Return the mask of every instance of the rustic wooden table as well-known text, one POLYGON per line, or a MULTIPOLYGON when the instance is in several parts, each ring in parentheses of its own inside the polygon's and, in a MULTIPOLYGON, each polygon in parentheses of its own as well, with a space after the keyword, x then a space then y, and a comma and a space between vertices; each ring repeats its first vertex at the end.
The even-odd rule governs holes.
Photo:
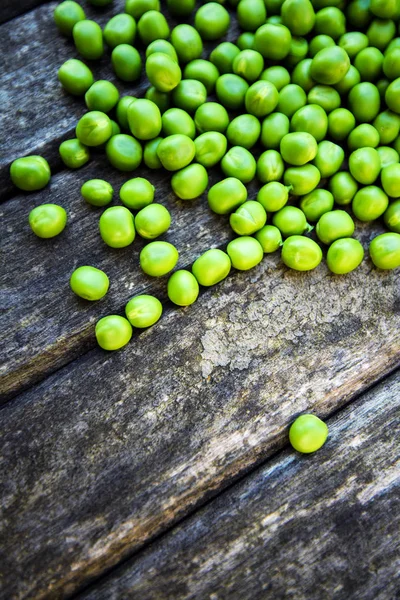
MULTIPOLYGON (((97 226, 99 211, 84 204, 80 196, 81 183, 96 176, 108 179, 117 189, 128 177, 109 168, 100 152, 78 173, 63 169, 57 154, 59 142, 71 136, 84 103, 63 93, 57 81, 57 69, 66 58, 76 56, 72 43, 59 35, 51 18, 56 2, 2 0, 0 11, 1 83, 1 293, 1 453, 2 519, 1 599, 78 598, 90 599, 195 599, 394 600, 400 592, 399 412, 400 398, 400 272, 378 272, 367 258, 358 270, 345 277, 334 277, 323 264, 311 273, 294 273, 282 266, 278 254, 266 256, 261 265, 247 273, 235 272, 220 285, 203 291, 196 305, 179 310, 166 301, 165 280, 148 279, 138 268, 139 240, 124 250, 111 250, 100 241, 97 226), (164 314, 157 326, 138 334, 123 351, 107 355, 96 346, 93 331, 97 318, 114 312, 121 313, 128 298, 141 292, 156 294, 165 304, 164 314), (12 158, 31 153, 43 154, 53 165, 52 183, 40 193, 20 194, 9 184, 8 169, 12 158), (300 456, 288 447, 287 430, 294 417, 307 410, 325 418, 331 431, 327 444, 316 455, 300 456), (71 271, 82 263, 99 266, 109 274, 112 284, 105 300, 91 304, 74 297, 67 286, 71 271), (62 235, 52 240, 40 240, 31 233, 26 219, 31 208, 44 202, 61 203, 69 213, 69 225, 62 235)), ((163 237, 179 247, 181 269, 210 247, 224 247, 231 236, 226 220, 211 213, 204 197, 190 203, 178 202, 171 192, 167 173, 140 171, 156 184, 156 197, 174 215, 171 230, 163 237)), ((380 224, 357 228, 356 236, 366 245, 382 229, 380 224)), ((84 8, 102 24, 124 3, 120 0, 107 10, 84 8)), ((94 66, 95 78, 112 78, 109 56, 94 66)), ((143 79, 137 86, 118 85, 122 92, 140 95, 147 85, 143 79)))

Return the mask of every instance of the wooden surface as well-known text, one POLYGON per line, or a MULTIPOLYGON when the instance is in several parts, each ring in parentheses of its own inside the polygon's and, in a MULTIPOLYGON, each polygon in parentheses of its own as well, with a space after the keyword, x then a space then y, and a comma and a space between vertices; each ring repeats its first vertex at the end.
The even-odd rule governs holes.
MULTIPOLYGON (((119 585, 136 586, 148 597, 163 598, 156 576, 141 570, 147 559, 142 554, 103 586, 99 577, 167 532, 207 501, 212 515, 221 515, 227 502, 226 522, 236 518, 224 489, 263 463, 267 480, 290 491, 292 477, 315 460, 321 477, 330 483, 319 492, 339 498, 333 508, 355 526, 350 490, 364 491, 373 480, 376 499, 387 497, 394 520, 399 515, 384 474, 396 458, 386 434, 382 414, 395 423, 398 381, 389 381, 341 414, 340 408, 400 366, 400 289, 398 272, 381 272, 367 258, 355 272, 345 277, 332 276, 323 263, 312 273, 294 273, 283 266, 278 253, 265 257, 261 265, 247 273, 232 272, 228 279, 211 289, 203 289, 197 304, 181 310, 166 300, 166 278, 154 280, 140 272, 138 257, 143 240, 124 250, 111 250, 102 243, 98 231, 99 210, 86 205, 78 192, 85 179, 102 176, 114 184, 116 205, 120 185, 132 176, 112 170, 98 151, 88 165, 76 172, 61 169, 57 153, 60 140, 71 136, 77 119, 84 111, 83 103, 62 93, 56 79, 57 66, 74 54, 72 43, 58 35, 52 22, 53 1, 0 26, 0 43, 3 56, 4 106, 0 174, 4 202, 0 208, 1 248, 1 349, 2 436, 0 442, 2 516, 0 598, 67 598, 92 584, 91 597, 121 597, 119 585), (123 313, 126 301, 143 291, 157 295, 164 303, 164 316, 154 328, 135 334, 130 344, 119 353, 105 353, 96 346, 93 323, 110 312, 123 313), (332 422, 348 436, 361 436, 359 462, 336 442, 328 443, 320 455, 301 459, 288 451, 270 461, 270 457, 287 445, 287 425, 304 410, 326 417, 339 411, 332 422), (42 152, 56 168, 50 186, 37 194, 17 194, 8 180, 9 163, 16 155, 42 152), (96 304, 76 299, 67 286, 72 270, 81 264, 92 264, 107 271, 112 282, 108 297, 96 304), (66 230, 54 240, 38 240, 29 229, 26 218, 33 206, 49 201, 63 204, 70 218, 66 230), (388 464, 370 475, 368 461, 383 465, 379 440, 389 453, 388 464), (338 465, 343 458, 350 488, 348 497, 338 465), (351 506, 342 514, 342 497, 351 506)), ((263 563, 253 559, 245 521, 237 517, 237 528, 232 527, 232 562, 210 572, 188 568, 182 581, 166 566, 182 551, 175 545, 168 560, 162 540, 145 552, 161 553, 160 586, 165 584, 168 569, 178 597, 225 598, 225 585, 241 598, 240 581, 248 581, 250 568, 256 572, 253 597, 263 597, 263 563), (229 574, 230 564, 235 564, 236 579, 229 574)), ((224 247, 232 235, 225 218, 209 212, 205 195, 194 202, 179 202, 171 192, 168 173, 137 170, 156 185, 156 199, 171 210, 173 224, 164 238, 176 244, 180 252, 179 268, 189 267, 196 257, 210 247, 224 247)), ((264 533, 290 548, 286 524, 295 518, 296 499, 305 508, 312 505, 316 489, 302 489, 300 479, 293 491, 282 528, 264 533)), ((331 557, 344 572, 349 565, 352 536, 344 539, 342 563, 309 512, 303 514, 315 539, 321 539, 326 565, 331 557)), ((368 502, 362 521, 371 524, 376 560, 388 562, 387 574, 395 565, 379 535, 379 511, 368 502)), ((246 482, 255 532, 263 530, 261 483, 257 474, 246 482)), ((292 571, 285 565, 285 551, 270 552, 278 556, 274 573, 282 572, 284 580, 301 576, 301 544, 292 548, 292 571)), ((372 598, 377 588, 362 572, 342 587, 357 597, 372 598)), ((381 224, 357 227, 356 235, 367 249, 369 240, 384 229, 381 224)), ((144 94, 145 80, 137 86, 118 86, 123 93, 144 94)), ((111 76, 107 58, 95 68, 96 76, 111 76)), ((114 9, 88 12, 103 24, 114 9)), ((185 538, 191 527, 203 527, 197 517, 176 534, 185 538)), ((193 545, 193 561, 202 564, 203 545, 193 545)), ((218 556, 221 538, 211 536, 208 548, 218 556)), ((400 537, 395 528, 386 534, 395 549, 400 537)), ((212 183, 222 176, 217 168, 210 173, 212 183)), ((256 185, 249 186, 249 197, 254 197, 256 185)), ((235 40, 238 30, 234 26, 229 36, 235 40)), ((224 517, 215 517, 217 530, 224 517)))

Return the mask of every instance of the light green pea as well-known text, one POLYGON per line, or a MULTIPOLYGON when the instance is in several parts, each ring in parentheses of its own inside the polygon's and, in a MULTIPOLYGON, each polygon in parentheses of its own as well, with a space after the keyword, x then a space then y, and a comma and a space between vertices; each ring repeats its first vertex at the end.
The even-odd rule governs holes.
POLYGON ((171 33, 171 41, 176 51, 179 61, 181 64, 190 62, 196 59, 200 59, 203 51, 203 43, 198 31, 190 25, 186 24, 182 24, 175 26, 171 33))
POLYGON ((156 203, 151 203, 138 212, 135 218, 135 228, 137 232, 142 238, 149 239, 155 239, 164 233, 169 229, 171 222, 171 216, 168 210, 163 205, 156 203))
POLYGON ((161 317, 163 310, 162 303, 154 296, 144 294, 133 297, 127 304, 125 308, 125 313, 128 320, 133 327, 142 329, 154 325, 161 317))
POLYGON ((214 90, 216 82, 220 75, 216 66, 210 61, 202 59, 194 59, 185 66, 183 75, 185 79, 192 79, 200 81, 206 88, 207 94, 211 94, 214 90))
POLYGON ((283 159, 288 163, 295 166, 301 166, 312 160, 316 157, 318 148, 317 142, 312 135, 304 132, 296 132, 285 135, 282 139, 280 145, 280 152, 283 159))
POLYGON ((257 162, 257 176, 261 183, 268 183, 274 181, 279 181, 282 177, 285 168, 283 160, 280 154, 274 150, 267 150, 261 154, 257 162))
POLYGON ((400 200, 397 200, 391 203, 390 203, 384 214, 384 221, 389 230, 393 232, 400 233, 400 200))
POLYGON ((119 100, 119 92, 115 85, 108 81, 104 80, 99 80, 94 82, 85 95, 85 100, 87 108, 91 111, 100 111, 104 113, 108 113, 115 107, 119 100))
POLYGON ((85 58, 89 60, 96 60, 102 57, 104 53, 103 34, 101 27, 94 21, 85 19, 77 22, 74 26, 72 34, 77 51, 85 58))
POLYGON ((262 247, 264 253, 272 253, 276 251, 282 244, 282 236, 280 230, 276 227, 272 225, 265 225, 262 229, 255 233, 255 237, 262 247))
POLYGON ((155 86, 150 86, 146 91, 145 98, 155 103, 158 107, 162 114, 170 108, 171 100, 169 93, 161 92, 154 87, 155 86))
POLYGON ((67 214, 64 208, 55 204, 43 204, 30 211, 29 216, 29 223, 32 230, 38 237, 46 239, 55 237, 63 231, 67 222, 67 214))
POLYGON ((211 210, 218 214, 228 214, 246 201, 247 197, 247 190, 243 183, 238 179, 233 177, 229 177, 212 186, 209 190, 208 195, 208 203, 211 210))
POLYGON ((10 174, 12 182, 20 189, 26 191, 36 191, 44 188, 49 183, 51 176, 51 172, 49 164, 43 157, 36 155, 32 155, 14 160, 10 167, 10 174))
POLYGON ((289 439, 293 448, 299 452, 304 453, 313 453, 322 447, 326 441, 328 434, 328 427, 324 422, 314 415, 310 414, 305 414, 297 418, 291 426, 289 430, 289 439))
POLYGON ((109 279, 105 272, 94 267, 90 266, 81 266, 73 272, 70 278, 70 286, 73 292, 80 297, 86 300, 93 301, 99 300, 105 296, 109 288, 109 279))
POLYGON ((386 146, 381 146, 376 149, 380 158, 382 170, 389 165, 399 163, 400 159, 399 153, 393 148, 386 146))
POLYGON ((261 132, 261 126, 259 120, 252 115, 246 114, 242 114, 233 119, 229 125, 226 133, 229 143, 234 146, 240 146, 249 150, 256 144, 261 132))
POLYGON ((63 63, 63 64, 58 71, 58 79, 65 90, 69 93, 76 96, 81 96, 85 94, 94 82, 94 78, 92 72, 82 61, 75 59, 70 59, 63 63))
POLYGON ((180 134, 187 136, 194 140, 196 134, 196 126, 191 116, 184 110, 177 108, 171 108, 162 115, 162 129, 165 137, 180 134))
POLYGON ((269 67, 262 72, 260 78, 262 80, 268 81, 274 85, 279 92, 280 90, 291 82, 291 77, 289 72, 284 66, 279 65, 269 67))
POLYGON ((318 149, 313 163, 319 170, 321 177, 330 177, 340 169, 344 161, 345 154, 342 147, 328 140, 324 140, 318 144, 318 149))
POLYGON ((221 162, 221 168, 225 175, 229 177, 235 177, 244 183, 248 183, 255 177, 257 166, 256 160, 250 152, 244 148, 239 146, 234 146, 226 153, 221 162))
POLYGON ((233 73, 233 62, 235 57, 239 54, 240 50, 236 45, 230 42, 222 42, 217 46, 213 49, 210 55, 210 59, 211 63, 215 65, 221 75, 229 73, 233 73))
POLYGON ((380 158, 378 153, 374 148, 366 147, 358 149, 351 153, 349 160, 349 170, 353 177, 360 183, 366 185, 372 184, 377 178, 381 170, 380 158))
POLYGON ((342 210, 333 210, 322 215, 316 226, 316 234, 320 241, 327 245, 331 244, 334 241, 341 238, 351 237, 353 235, 355 227, 354 222, 350 215, 346 212, 342 210))
POLYGON ((329 135, 336 141, 341 141, 345 140, 354 129, 356 124, 355 117, 348 109, 344 108, 338 108, 330 112, 328 118, 328 127, 329 135))
POLYGON ((279 149, 282 138, 289 133, 290 123, 289 118, 285 115, 281 113, 272 113, 265 118, 262 123, 261 134, 261 144, 267 149, 279 149))
POLYGON ((175 173, 174 174, 171 179, 171 185, 174 192, 178 197, 184 200, 191 200, 196 198, 203 194, 207 187, 208 183, 208 175, 205 167, 200 164, 192 164, 175 173))
POLYGON ((369 249, 371 259, 375 266, 381 269, 388 270, 394 269, 400 266, 400 234, 393 232, 382 234, 376 237, 371 241, 369 249))
POLYGON ((295 235, 300 235, 309 228, 305 215, 302 210, 294 206, 285 206, 274 214, 272 220, 273 225, 279 229, 283 237, 287 237, 295 235))
POLYGON ((194 141, 195 147, 195 161, 207 168, 209 168, 218 164, 225 154, 227 149, 227 139, 221 132, 206 132, 196 137, 194 141))
POLYGON ((105 206, 109 204, 112 200, 113 194, 113 187, 106 181, 99 179, 93 179, 87 181, 82 185, 81 189, 81 193, 86 202, 94 206, 105 206))
POLYGON ((162 39, 157 39, 152 42, 147 46, 146 51, 146 59, 152 54, 159 52, 166 54, 178 63, 178 57, 175 49, 171 43, 166 40, 162 39))
POLYGON ((153 10, 158 11, 160 10, 160 4, 159 0, 125 0, 125 12, 131 15, 136 21, 140 19, 144 13, 148 12, 153 10))
POLYGON ((380 139, 379 133, 375 127, 367 123, 363 123, 354 128, 351 132, 347 139, 347 144, 350 151, 354 151, 359 148, 370 147, 375 148, 379 145, 380 139))
POLYGON ((117 134, 110 138, 106 145, 106 155, 111 164, 117 169, 124 172, 134 171, 141 163, 143 154, 141 145, 134 137, 124 134, 117 134))
POLYGON ((190 137, 179 134, 166 137, 162 140, 157 147, 157 155, 161 162, 164 168, 170 171, 176 171, 181 169, 188 165, 193 159, 195 155, 195 145, 193 141, 190 137))
POLYGON ((90 111, 83 116, 78 122, 76 129, 76 136, 80 141, 83 144, 90 147, 95 146, 99 146, 105 143, 111 137, 112 131, 112 127, 110 119, 104 112, 98 111, 90 111))
POLYGON ((292 118, 295 113, 307 104, 307 97, 305 91, 299 86, 295 84, 290 84, 281 89, 279 96, 279 100, 276 107, 276 111, 285 114, 288 118, 292 118))
POLYGON ((134 137, 140 140, 147 140, 155 138, 160 134, 162 127, 161 113, 157 105, 152 101, 145 99, 139 99, 129 105, 128 110, 128 120, 130 129, 134 137))
POLYGON ((130 211, 126 208, 121 206, 115 206, 109 208, 104 211, 100 218, 99 223, 100 234, 104 242, 109 246, 113 248, 122 248, 131 244, 135 238, 134 218, 130 211))
POLYGON ((351 174, 345 171, 337 173, 330 178, 329 183, 329 188, 333 196, 336 203, 340 205, 346 205, 350 204, 359 187, 357 181, 353 178, 351 174))
POLYGON ((374 186, 366 186, 359 190, 355 195, 352 202, 352 210, 356 218, 364 222, 374 221, 384 214, 389 204, 389 199, 385 192, 380 187, 374 186))
POLYGON ((154 200, 155 188, 146 178, 137 177, 129 180, 123 184, 120 190, 120 198, 123 204, 130 209, 135 210, 140 210, 151 204, 154 200))
POLYGON ((320 181, 321 175, 317 167, 311 164, 307 164, 299 167, 291 167, 285 170, 284 175, 284 185, 291 187, 292 195, 301 196, 306 195, 316 188, 320 181))
MULTIPOLYGON (((250 86, 246 93, 245 100, 245 105, 247 112, 259 118, 264 117, 268 114, 272 113, 277 106, 280 98, 279 93, 273 84, 268 81, 260 80, 250 86)), ((284 112, 284 111, 278 109, 278 112, 284 112)))
POLYGON ((203 133, 209 131, 216 131, 221 133, 225 132, 229 124, 229 116, 225 108, 221 105, 215 102, 206 102, 199 107, 196 111, 194 119, 195 121, 196 127, 199 133, 203 133))
POLYGON ((59 153, 64 164, 68 167, 74 169, 80 168, 89 161, 90 157, 89 150, 79 139, 75 138, 62 142, 59 148, 59 153))
POLYGON ((254 267, 260 263, 264 254, 263 248, 257 239, 249 236, 243 236, 230 241, 227 247, 227 252, 230 258, 233 267, 242 271, 248 270, 254 267))
POLYGON ((228 30, 230 23, 230 16, 227 10, 217 2, 208 2, 200 7, 195 14, 195 27, 204 40, 216 40, 225 35, 228 30))
POLYGON ((324 189, 317 188, 305 196, 303 196, 300 202, 300 208, 306 216, 307 221, 315 222, 319 220, 321 216, 327 212, 332 211, 334 204, 334 198, 332 193, 324 189))
POLYGON ((264 185, 259 191, 257 196, 257 200, 264 208, 268 212, 274 212, 278 211, 286 205, 289 197, 289 193, 290 189, 279 182, 273 181, 264 185))
POLYGON ((234 232, 241 236, 246 235, 250 235, 261 229, 265 224, 267 220, 267 214, 260 202, 250 200, 245 202, 237 208, 235 212, 230 215, 230 224, 234 232))
POLYGON ((113 49, 119 45, 126 44, 133 45, 136 35, 136 21, 130 14, 118 14, 109 20, 104 29, 104 38, 108 46, 113 49))
POLYGON ((322 259, 322 250, 316 242, 309 238, 298 235, 294 235, 287 238, 282 245, 282 260, 287 267, 299 271, 307 271, 316 268, 320 263, 322 259))
POLYGON ((157 10, 150 10, 143 14, 139 20, 137 28, 141 41, 146 45, 147 45, 156 40, 161 39, 167 39, 170 35, 170 29, 167 21, 164 15, 157 10))
POLYGON ((168 242, 160 241, 154 241, 156 242, 151 242, 144 247, 140 253, 140 265, 142 269, 147 275, 155 277, 160 277, 170 272, 177 264, 179 257, 178 251, 173 245, 168 242))
POLYGON ((330 246, 327 253, 327 263, 329 270, 335 274, 346 274, 356 269, 361 263, 364 256, 364 250, 360 242, 353 238, 342 238, 333 242, 330 246))
POLYGON ((207 90, 202 82, 192 79, 183 79, 172 92, 172 99, 176 107, 189 112, 195 112, 197 108, 206 102, 207 98, 207 90))
POLYGON ((104 317, 97 322, 95 329, 95 333, 98 344, 103 350, 113 351, 117 350, 125 346, 130 340, 132 336, 132 327, 127 319, 118 315, 110 315, 105 317, 104 317))
POLYGON ((214 285, 226 278, 231 270, 231 260, 226 253, 218 249, 210 249, 203 254, 193 263, 192 270, 193 274, 200 285, 207 287, 214 285))
POLYGON ((264 59, 260 53, 250 49, 246 49, 241 51, 235 58, 233 62, 233 72, 248 81, 251 82, 257 81, 264 67, 264 59))
POLYGON ((382 169, 381 178, 382 186, 386 193, 392 198, 396 198, 400 197, 400 164, 392 164, 382 169))
POLYGON ((330 86, 324 85, 315 85, 309 92, 307 98, 308 104, 312 104, 321 106, 325 111, 328 114, 334 110, 339 108, 341 104, 341 99, 339 94, 337 90, 330 86))
POLYGON ((146 61, 146 74, 151 84, 162 92, 170 92, 180 83, 182 76, 181 70, 177 62, 172 58, 166 54, 161 52, 156 52, 149 56, 146 61))
POLYGON ((175 304, 179 306, 188 306, 192 304, 197 300, 199 293, 199 285, 195 276, 187 270, 178 270, 171 275, 168 281, 167 292, 169 299, 175 304))
POLYGON ((111 60, 114 71, 118 78, 126 82, 132 82, 137 80, 140 76, 142 67, 142 63, 140 55, 136 48, 127 44, 120 44, 113 49, 111 56, 111 60))
POLYGON ((66 0, 58 4, 54 11, 54 20, 56 25, 61 33, 67 36, 72 36, 73 27, 76 23, 85 19, 85 13, 82 7, 76 2, 72 0, 66 0))

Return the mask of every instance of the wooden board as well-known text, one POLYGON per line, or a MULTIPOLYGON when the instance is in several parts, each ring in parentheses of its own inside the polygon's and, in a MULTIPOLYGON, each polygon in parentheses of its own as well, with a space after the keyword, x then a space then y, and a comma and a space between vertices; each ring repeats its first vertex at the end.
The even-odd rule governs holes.
POLYGON ((398 443, 400 432, 400 372, 369 392, 328 420, 329 438, 324 448, 314 455, 301 456, 288 449, 213 501, 191 518, 181 524, 85 593, 78 596, 82 600, 154 599, 175 600, 198 598, 246 600, 332 598, 336 600, 395 600, 400 594, 400 447, 398 443))
POLYGON ((18 0, 18 3, 14 0, 2 0, 0 11, 0 23, 3 23, 20 15, 44 3, 44 0, 18 0))

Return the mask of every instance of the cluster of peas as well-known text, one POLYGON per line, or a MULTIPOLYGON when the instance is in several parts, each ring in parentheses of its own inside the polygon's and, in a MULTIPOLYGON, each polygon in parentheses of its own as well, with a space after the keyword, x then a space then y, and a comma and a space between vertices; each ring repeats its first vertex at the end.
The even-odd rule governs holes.
MULTIPOLYGON (((76 125, 76 138, 61 143, 60 154, 65 165, 76 170, 90 160, 90 147, 103 147, 111 165, 124 172, 133 172, 143 162, 151 169, 164 168, 173 173, 171 184, 175 195, 187 201, 202 195, 208 187, 208 169, 219 164, 225 178, 208 189, 208 207, 217 214, 230 214, 230 225, 238 237, 229 243, 226 252, 213 248, 198 258, 190 271, 178 270, 168 278, 168 296, 176 305, 188 306, 197 300, 200 285, 211 286, 226 278, 232 268, 250 270, 268 253, 281 249, 283 263, 299 272, 314 269, 322 260, 321 246, 305 234, 314 229, 319 242, 327 246, 327 265, 334 274, 347 274, 361 264, 365 250, 353 236, 355 225, 349 207, 358 220, 366 222, 382 217, 390 232, 375 237, 369 248, 371 259, 379 269, 393 269, 400 266, 400 37, 396 37, 400 12, 400 0, 233 0, 228 0, 237 10, 237 19, 243 31, 236 43, 222 42, 213 49, 208 60, 202 59, 204 40, 217 40, 227 34, 231 18, 222 1, 205 3, 194 15, 194 27, 183 22, 171 31, 157 0, 126 0, 125 13, 114 16, 102 30, 96 22, 87 19, 80 4, 66 0, 55 9, 54 18, 60 32, 72 38, 79 53, 86 60, 98 60, 104 53, 104 41, 111 50, 111 62, 118 79, 134 83, 142 74, 142 57, 133 44, 138 36, 145 47, 145 71, 150 84, 143 98, 121 97, 115 84, 105 80, 95 81, 89 66, 74 58, 63 63, 57 75, 66 92, 84 97, 88 111, 76 125), (249 200, 246 185, 257 176, 261 184, 256 200, 249 200), (264 149, 257 161, 251 150, 259 141, 264 149), (297 198, 297 205, 288 204, 289 194, 297 198), (322 178, 327 180, 325 187, 318 187, 322 178), (343 146, 349 151, 348 165, 343 146), (116 121, 108 116, 114 109, 116 121), (273 224, 266 224, 268 212, 273 224), (213 93, 216 101, 207 101, 213 93)), ((167 232, 172 219, 166 207, 154 202, 154 188, 148 180, 138 177, 125 182, 120 191, 121 206, 108 207, 99 218, 100 235, 106 244, 117 249, 132 244, 136 233, 150 241, 167 232)), ((106 350, 118 350, 130 341, 133 327, 151 327, 161 317, 162 305, 157 298, 142 294, 131 299, 126 306, 126 319, 117 315, 106 316, 95 325, 98 344, 106 350)), ((140 266, 146 274, 157 277, 170 273, 178 263, 179 253, 171 243, 152 240, 140 252, 140 266)), ((39 190, 50 181, 50 169, 45 159, 37 155, 18 159, 11 166, 11 178, 23 190, 39 190)), ((77 296, 96 301, 108 293, 109 281, 104 271, 85 265, 72 273, 70 284, 77 296)), ((28 216, 32 229, 39 237, 52 237, 63 231, 68 217, 63 207, 49 204, 36 207, 28 216)), ((302 415, 309 418, 306 425, 294 422, 289 439, 302 452, 313 452, 326 441, 327 426, 311 415, 302 415), (315 435, 307 438, 310 427, 315 435)), ((88 180, 80 190, 87 203, 104 207, 112 201, 113 189, 106 180, 88 180)), ((167 9, 180 19, 191 16, 196 0, 167 0, 167 9)), ((105 6, 113 0, 89 0, 92 5, 105 6)))

